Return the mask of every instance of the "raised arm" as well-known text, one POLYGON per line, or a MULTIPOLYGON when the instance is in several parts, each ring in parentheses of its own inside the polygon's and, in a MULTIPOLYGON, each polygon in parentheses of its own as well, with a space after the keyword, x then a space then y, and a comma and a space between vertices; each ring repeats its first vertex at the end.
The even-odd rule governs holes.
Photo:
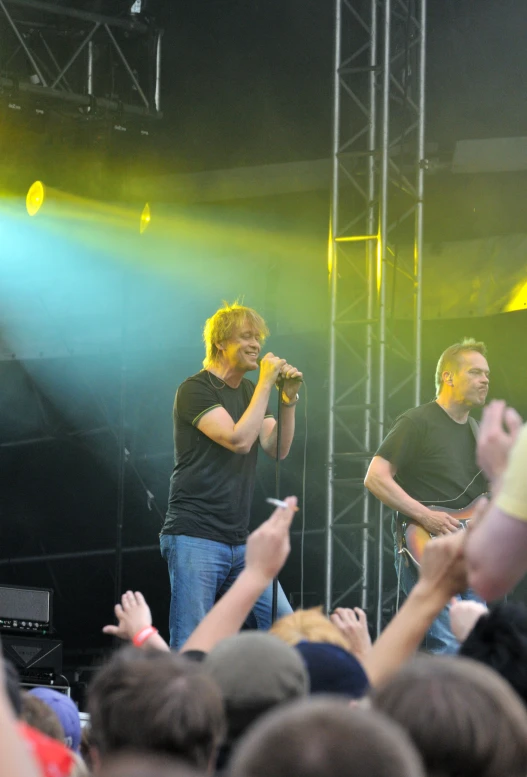
POLYGON ((466 573, 464 553, 465 532, 458 532, 452 535, 440 537, 426 545, 421 563, 419 580, 413 588, 399 611, 381 634, 364 660, 363 665, 373 686, 381 684, 398 671, 401 666, 410 658, 419 647, 429 627, 451 598, 466 588, 466 573))
POLYGON ((525 472, 527 457, 527 426, 522 426, 522 419, 514 409, 506 406, 505 402, 494 400, 484 411, 477 448, 478 461, 490 481, 492 489, 492 501, 468 537, 466 551, 469 584, 485 599, 492 600, 504 595, 519 582, 527 571, 527 492, 525 472))
POLYGON ((297 508, 297 497, 288 497, 284 500, 288 505, 287 509, 278 507, 269 518, 249 536, 246 549, 245 568, 225 594, 220 599, 197 627, 182 648, 182 652, 186 650, 197 650, 208 652, 221 640, 238 632, 257 601, 281 570, 290 552, 290 527, 297 508))
MULTIPOLYGON (((269 518, 249 536, 246 549, 245 567, 231 587, 199 624, 184 645, 181 651, 196 650, 207 652, 222 639, 238 632, 258 599, 282 568, 290 552, 290 526, 297 507, 297 497, 286 497, 287 509, 277 508, 269 518)), ((116 604, 115 609, 118 624, 104 626, 103 633, 132 641, 139 647, 147 649, 169 650, 169 646, 152 626, 151 612, 141 592, 127 591, 122 597, 121 604, 116 604)))
POLYGON ((428 531, 436 535, 449 533, 457 530, 460 526, 459 522, 454 516, 438 511, 431 510, 407 494, 405 490, 394 480, 397 470, 395 465, 377 454, 371 461, 364 483, 366 488, 382 502, 392 509, 396 510, 420 524, 428 531))

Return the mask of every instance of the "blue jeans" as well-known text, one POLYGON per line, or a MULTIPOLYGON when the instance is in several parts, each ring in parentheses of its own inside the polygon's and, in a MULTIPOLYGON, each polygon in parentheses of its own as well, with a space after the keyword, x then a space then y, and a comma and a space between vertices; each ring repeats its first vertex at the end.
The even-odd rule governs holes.
MULTIPOLYGON (((182 535, 172 535, 164 534, 160 536, 161 555, 167 562, 171 588, 170 623, 170 646, 178 651, 193 631, 221 596, 230 588, 244 567, 245 563, 245 545, 231 545, 211 540, 182 535)), ((272 585, 270 585, 256 603, 244 625, 248 628, 267 630, 271 625, 272 593, 272 585)), ((281 617, 293 611, 280 585, 278 586, 277 617, 281 617)))
MULTIPOLYGON (((459 647, 459 643, 450 630, 449 604, 441 612, 432 624, 425 636, 423 646, 426 651, 435 654, 457 654, 459 647)), ((395 550, 395 567, 398 574, 400 564, 400 571, 399 584, 406 596, 416 583, 418 579, 418 571, 415 565, 404 552, 399 556, 397 546, 395 550)), ((469 589, 457 597, 459 599, 472 600, 480 602, 484 601, 469 589)))

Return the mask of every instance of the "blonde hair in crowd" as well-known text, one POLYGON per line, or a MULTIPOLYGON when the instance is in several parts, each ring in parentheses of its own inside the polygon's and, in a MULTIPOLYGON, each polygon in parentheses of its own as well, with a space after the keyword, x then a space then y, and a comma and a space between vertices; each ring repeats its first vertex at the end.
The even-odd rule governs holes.
POLYGON ((460 364, 460 355, 470 352, 477 352, 486 358, 487 352, 486 344, 473 338, 464 338, 460 343, 456 343, 448 347, 442 354, 439 359, 436 369, 435 377, 436 395, 438 397, 443 386, 442 374, 445 370, 458 368, 460 364))
POLYGON ((228 340, 236 330, 246 324, 251 329, 259 334, 261 344, 268 335, 269 331, 264 319, 254 309, 241 305, 236 301, 231 304, 226 303, 210 318, 206 321, 203 332, 203 338, 206 354, 202 365, 206 368, 217 363, 219 354, 217 344, 228 340))
POLYGON ((300 641, 321 642, 336 645, 350 652, 349 645, 340 631, 322 612, 321 606, 304 610, 300 609, 289 615, 283 617, 275 622, 269 632, 291 646, 296 646, 300 641))

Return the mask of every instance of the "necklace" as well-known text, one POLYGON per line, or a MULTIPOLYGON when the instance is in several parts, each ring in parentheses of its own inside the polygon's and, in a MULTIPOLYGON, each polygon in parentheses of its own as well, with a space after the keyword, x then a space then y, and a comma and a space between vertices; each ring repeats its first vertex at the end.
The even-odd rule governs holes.
POLYGON ((212 374, 210 371, 206 370, 207 373, 211 384, 216 390, 223 390, 225 387, 226 383, 222 379, 217 376, 215 376, 217 379, 221 381, 222 385, 218 386, 213 382, 212 378, 212 374))

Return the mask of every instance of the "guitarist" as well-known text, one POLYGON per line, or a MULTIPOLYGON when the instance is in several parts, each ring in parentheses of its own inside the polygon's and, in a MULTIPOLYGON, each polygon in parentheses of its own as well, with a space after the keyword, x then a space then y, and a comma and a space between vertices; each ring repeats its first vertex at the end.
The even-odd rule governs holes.
MULTIPOLYGON (((462 527, 455 515, 439 508, 462 509, 487 490, 487 482, 476 462, 476 439, 474 422, 469 417, 470 410, 485 405, 489 383, 489 371, 485 344, 470 338, 446 348, 439 360, 435 374, 436 397, 433 401, 407 411, 399 417, 371 461, 364 484, 381 502, 401 514, 393 526, 395 542, 396 566, 402 590, 407 594, 417 581, 418 571, 406 554, 400 555, 401 539, 400 520, 412 520, 434 535, 448 534, 462 527), (440 509, 429 509, 432 505, 440 509)), ((425 642, 426 649, 435 653, 456 653, 458 645, 450 629, 447 607, 429 629, 425 642)), ((462 598, 476 599, 475 595, 468 590, 462 598)))

